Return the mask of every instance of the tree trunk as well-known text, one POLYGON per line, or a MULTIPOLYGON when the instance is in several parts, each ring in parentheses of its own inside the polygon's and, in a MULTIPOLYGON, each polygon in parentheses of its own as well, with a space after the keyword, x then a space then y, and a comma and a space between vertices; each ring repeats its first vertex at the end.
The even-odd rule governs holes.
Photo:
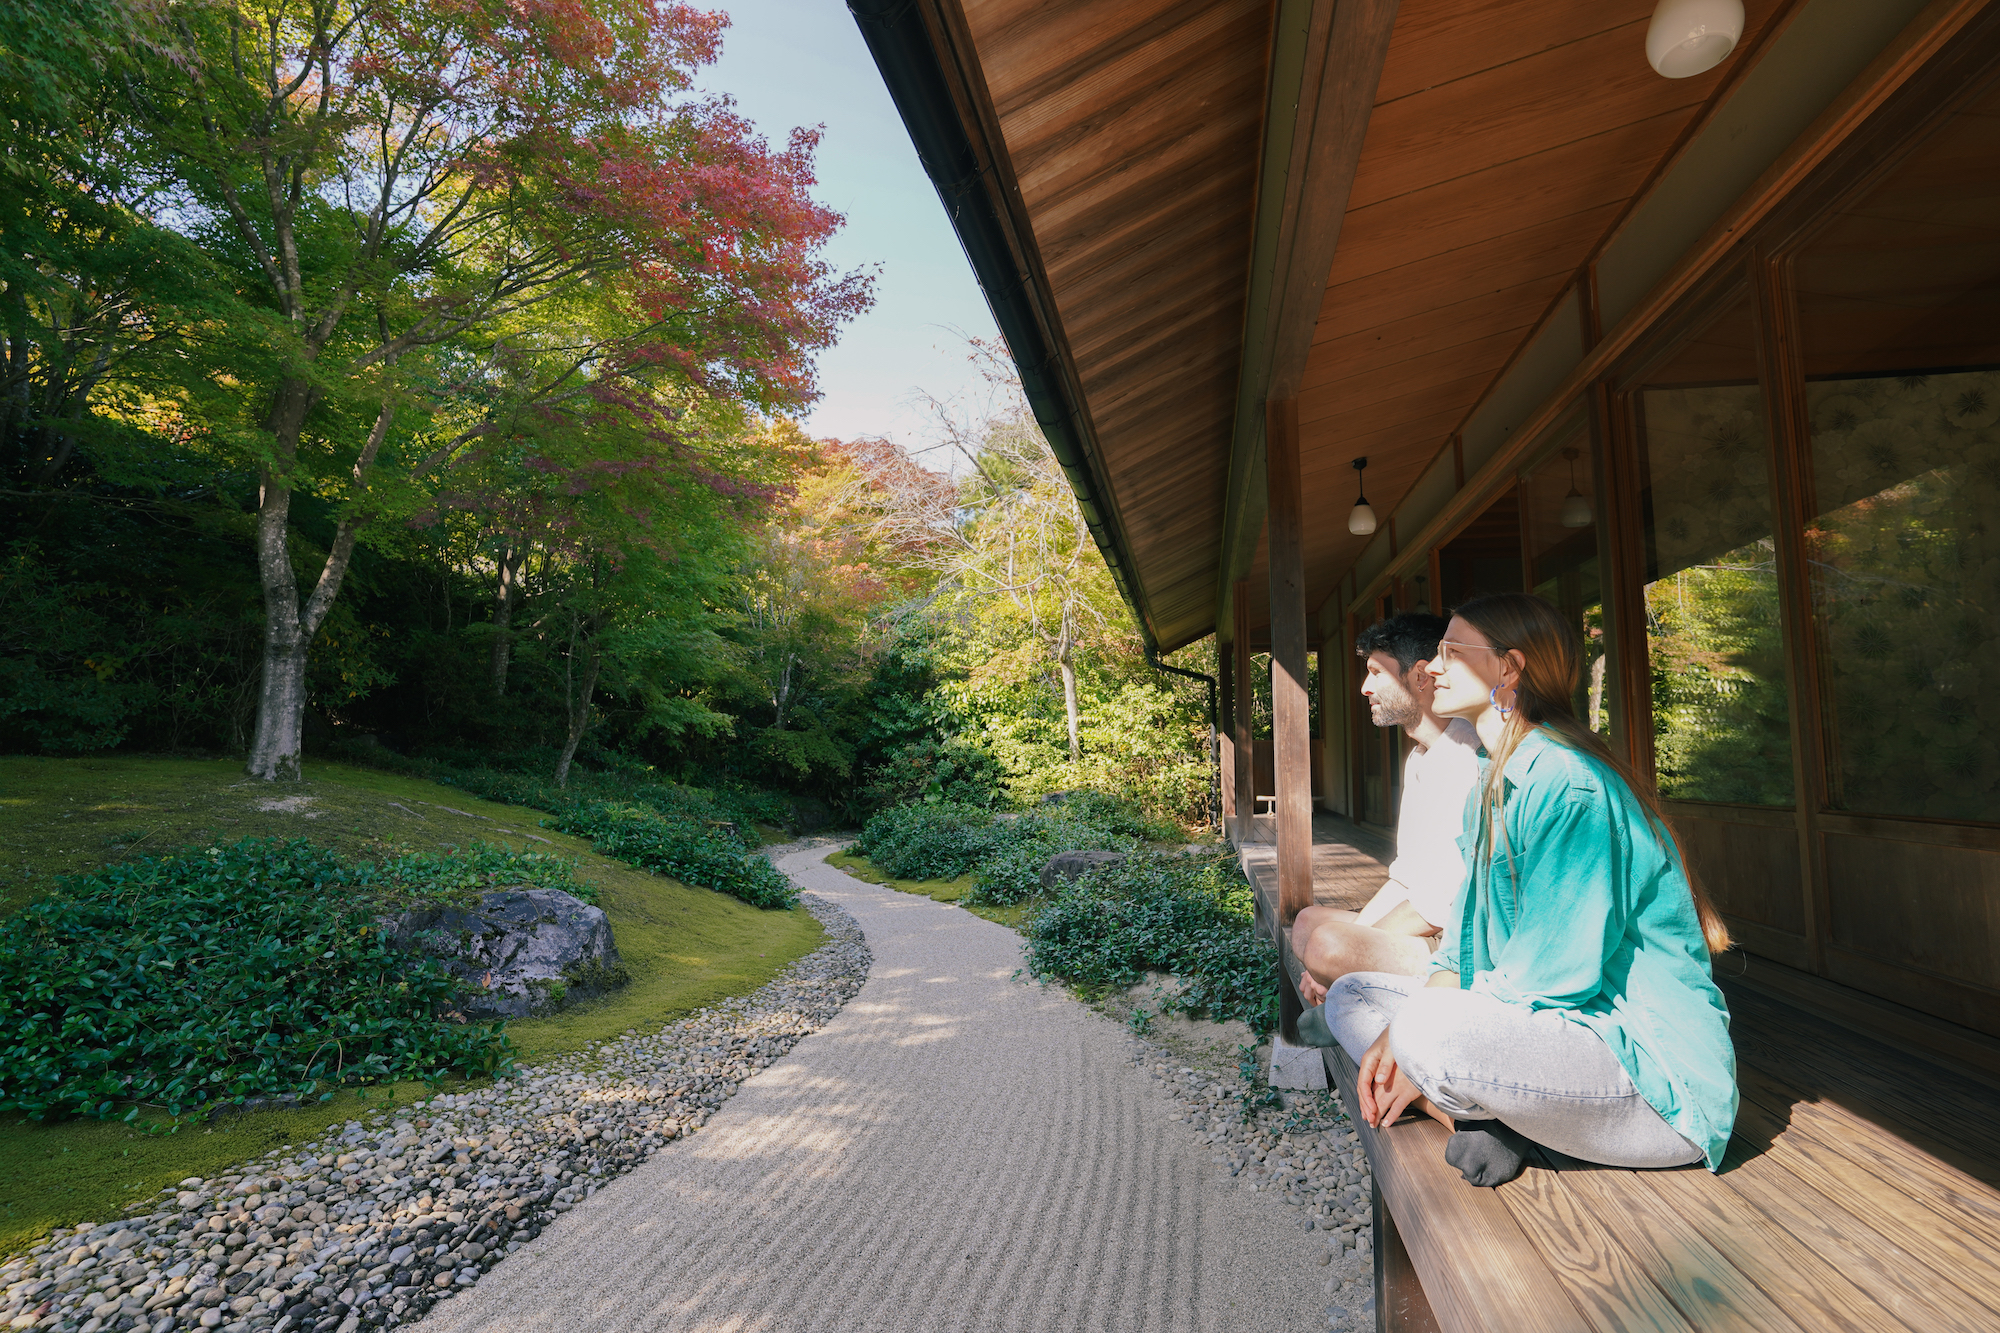
POLYGON ((780 673, 778 686, 773 696, 774 714, 773 730, 783 730, 789 698, 792 672, 796 659, 794 654, 786 652, 784 665, 780 673))
POLYGON ((276 439, 277 466, 264 468, 261 479, 256 539, 256 557, 266 620, 257 718, 246 767, 251 776, 269 781, 297 781, 301 775, 302 725, 306 696, 305 680, 307 637, 302 631, 299 591, 288 550, 290 483, 279 470, 296 457, 298 432, 316 394, 304 380, 281 380, 270 423, 276 439))
POLYGON ((490 669, 493 694, 497 698, 505 696, 511 656, 511 618, 517 596, 520 570, 525 558, 525 551, 510 546, 501 548, 498 559, 498 577, 494 600, 492 640, 490 650, 490 669))
POLYGON ((575 687, 575 649, 573 644, 565 670, 566 702, 568 713, 567 737, 556 768, 554 781, 558 787, 565 787, 575 753, 588 726, 592 694, 600 665, 600 657, 594 632, 587 641, 586 658, 579 692, 575 687))
MULTIPOLYGON (((257 718, 246 767, 249 775, 269 781, 295 781, 301 778, 303 715, 307 699, 306 670, 308 648, 341 588, 363 520, 352 516, 341 521, 314 589, 302 605, 288 550, 289 478, 269 467, 262 474, 256 542, 257 561, 265 608, 266 624, 257 718)), ((280 385, 271 420, 279 468, 296 459, 299 430, 318 393, 305 381, 283 380, 280 385)), ((358 489, 377 455, 394 413, 385 403, 353 469, 358 489)))
POLYGON ((1076 671, 1066 656, 1058 661, 1063 685, 1069 747, 1070 762, 1074 765, 1081 762, 1079 709, 1076 671))

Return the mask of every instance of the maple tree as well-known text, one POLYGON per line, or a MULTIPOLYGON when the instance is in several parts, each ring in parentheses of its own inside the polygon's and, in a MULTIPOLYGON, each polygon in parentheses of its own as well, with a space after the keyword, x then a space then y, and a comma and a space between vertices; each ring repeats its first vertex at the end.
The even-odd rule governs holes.
POLYGON ((237 0, 172 11, 178 59, 159 62, 150 91, 158 167, 182 185, 181 229, 234 274, 263 315, 251 354, 226 379, 240 391, 244 418, 235 434, 260 473, 255 550, 266 615, 261 691, 248 769, 264 779, 298 775, 308 647, 338 595, 356 543, 370 523, 420 500, 425 481, 464 465, 482 443, 535 413, 587 424, 613 412, 685 481, 729 487, 676 428, 691 393, 787 407, 813 398, 812 354, 870 300, 865 276, 834 274, 816 255, 841 218, 810 199, 814 131, 773 149, 725 101, 691 96, 691 72, 715 56, 725 18, 681 4, 644 0, 419 0, 389 6, 358 0, 237 0), (338 520, 302 591, 293 532, 293 499, 304 492, 334 507, 338 520))

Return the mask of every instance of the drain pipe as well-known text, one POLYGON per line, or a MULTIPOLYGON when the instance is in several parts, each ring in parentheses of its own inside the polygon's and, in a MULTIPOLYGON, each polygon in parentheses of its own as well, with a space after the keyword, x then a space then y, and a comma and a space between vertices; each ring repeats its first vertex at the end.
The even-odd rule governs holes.
POLYGON ((1211 772, 1211 789, 1208 804, 1209 823, 1218 830, 1222 830, 1219 746, 1218 683, 1214 676, 1166 664, 1159 660, 1157 647, 1148 637, 1145 641, 1144 659, 1156 670, 1203 683, 1206 687, 1209 730, 1208 746, 1211 772))

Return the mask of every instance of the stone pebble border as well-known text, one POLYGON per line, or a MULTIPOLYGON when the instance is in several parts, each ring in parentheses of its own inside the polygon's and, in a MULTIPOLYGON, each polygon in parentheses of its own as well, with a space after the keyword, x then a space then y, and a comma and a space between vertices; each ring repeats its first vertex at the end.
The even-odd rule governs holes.
POLYGON ((825 942, 759 989, 648 1033, 633 1032, 518 1072, 478 1091, 434 1097, 422 1105, 344 1122, 310 1144, 279 1149, 215 1179, 190 1178, 119 1222, 65 1228, 0 1266, 0 1328, 78 1333, 161 1333, 197 1329, 229 1333, 349 1333, 412 1323, 439 1301, 450 1299, 604 1184, 701 1127, 738 1086, 830 1020, 864 983, 873 958, 852 915, 808 893, 801 902, 827 932, 825 942))

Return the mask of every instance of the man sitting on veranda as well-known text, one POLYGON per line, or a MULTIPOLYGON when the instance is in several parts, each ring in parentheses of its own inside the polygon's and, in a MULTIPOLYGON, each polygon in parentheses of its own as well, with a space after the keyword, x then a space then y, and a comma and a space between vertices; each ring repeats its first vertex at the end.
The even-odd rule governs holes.
POLYGON ((1435 655, 1447 621, 1430 614, 1406 613, 1389 617, 1358 635, 1355 651, 1366 661, 1361 694, 1370 701, 1371 719, 1377 727, 1399 726, 1416 745, 1407 758, 1398 821, 1396 851, 1387 882, 1358 913, 1313 905, 1300 912, 1293 925, 1293 950, 1307 969, 1299 984, 1300 997, 1309 1008, 1322 1003, 1329 985, 1350 972, 1387 972, 1412 976, 1423 971, 1466 875, 1458 842, 1466 799, 1478 780, 1478 736, 1463 719, 1441 720, 1431 708, 1435 680, 1424 668, 1435 655))

